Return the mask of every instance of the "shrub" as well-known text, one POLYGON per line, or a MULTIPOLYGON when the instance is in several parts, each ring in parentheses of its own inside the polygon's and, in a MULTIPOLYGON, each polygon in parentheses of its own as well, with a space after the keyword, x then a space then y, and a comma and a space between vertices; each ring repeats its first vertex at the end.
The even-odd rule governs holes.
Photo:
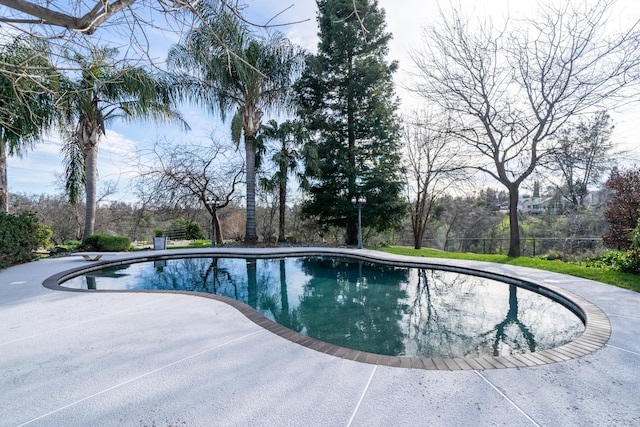
POLYGON ((180 239, 192 240, 205 239, 199 225, 195 222, 191 222, 183 218, 179 218, 170 221, 170 227, 167 231, 167 235, 170 239, 175 240, 182 240, 180 239))
POLYGON ((36 258, 35 252, 39 247, 41 242, 38 237, 44 237, 39 235, 40 228, 35 214, 31 212, 24 212, 19 215, 14 215, 0 212, 0 269, 8 267, 12 265, 31 261, 36 258))
POLYGON ((47 225, 42 223, 38 223, 37 226, 36 236, 39 243, 39 247, 46 249, 51 246, 51 239, 53 235, 53 230, 47 225))
POLYGON ((100 251, 110 252, 127 251, 131 245, 131 241, 128 237, 120 236, 114 236, 104 233, 96 233, 86 238, 85 243, 100 251))
POLYGON ((550 261, 555 260, 561 261, 565 259, 562 252, 557 250, 549 250, 548 252, 543 255, 538 256, 539 259, 546 260, 550 261))
POLYGON ((604 245, 610 248, 624 251, 630 249, 632 244, 630 231, 637 227, 640 220, 640 168, 634 167, 633 169, 621 170, 613 170, 612 175, 606 183, 606 187, 611 191, 611 198, 606 202, 603 213, 609 224, 609 230, 603 238, 604 245))
POLYGON ((63 246, 69 249, 75 249, 79 248, 82 244, 81 241, 77 240, 68 240, 63 246))
POLYGON ((194 222, 188 222, 185 227, 186 233, 186 239, 189 240, 193 240, 204 239, 204 235, 198 223, 194 222))
POLYGON ((620 251, 608 251, 600 257, 595 258, 591 258, 587 260, 585 265, 589 267, 609 269, 616 271, 630 273, 640 273, 640 263, 638 258, 633 251, 628 251, 624 252, 620 251))

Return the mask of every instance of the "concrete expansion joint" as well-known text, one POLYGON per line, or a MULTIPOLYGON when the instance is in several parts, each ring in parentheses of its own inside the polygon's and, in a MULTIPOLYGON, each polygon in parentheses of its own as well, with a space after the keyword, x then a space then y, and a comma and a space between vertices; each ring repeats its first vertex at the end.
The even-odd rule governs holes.
POLYGON ((495 391, 521 414, 529 421, 535 426, 540 427, 540 424, 539 424, 516 403, 511 399, 498 387, 494 384, 484 375, 480 371, 475 371, 477 375, 481 378, 495 391))

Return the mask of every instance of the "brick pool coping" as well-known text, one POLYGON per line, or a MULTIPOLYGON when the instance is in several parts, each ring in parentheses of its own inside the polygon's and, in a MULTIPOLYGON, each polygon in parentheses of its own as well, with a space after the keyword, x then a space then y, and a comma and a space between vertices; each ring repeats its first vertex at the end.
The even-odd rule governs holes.
POLYGON ((230 305, 259 326, 289 341, 316 351, 344 359, 370 364, 404 368, 453 371, 458 370, 477 370, 531 367, 567 361, 591 354, 605 346, 611 336, 611 325, 607 316, 600 308, 581 297, 561 288, 538 280, 523 279, 520 275, 489 271, 477 265, 491 266, 491 263, 472 263, 459 260, 431 259, 395 255, 381 252, 340 248, 227 248, 213 249, 195 249, 146 252, 142 254, 120 257, 114 260, 95 261, 88 265, 71 269, 54 274, 43 281, 43 286, 49 289, 69 292, 152 293, 165 293, 189 295, 212 299, 230 305), (427 268, 459 272, 494 279, 529 289, 542 294, 566 306, 579 316, 585 325, 585 330, 577 339, 558 347, 537 352, 516 355, 464 358, 425 358, 381 355, 354 350, 327 343, 298 333, 272 321, 245 303, 223 296, 198 292, 153 290, 89 290, 65 288, 59 284, 72 277, 109 266, 149 261, 181 258, 212 257, 241 257, 262 258, 314 256, 342 256, 358 260, 369 261, 406 267, 427 268))

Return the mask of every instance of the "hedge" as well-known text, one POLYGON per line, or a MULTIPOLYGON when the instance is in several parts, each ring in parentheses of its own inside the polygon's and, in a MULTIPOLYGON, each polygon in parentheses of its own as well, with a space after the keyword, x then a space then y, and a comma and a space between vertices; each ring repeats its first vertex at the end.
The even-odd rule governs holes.
POLYGON ((31 212, 24 212, 18 215, 8 214, 0 211, 0 269, 6 268, 12 265, 28 262, 34 260, 37 256, 35 252, 41 245, 39 237, 43 238, 43 229, 47 227, 38 224, 38 220, 35 214, 31 212))
POLYGON ((114 236, 104 233, 97 233, 90 236, 85 239, 85 244, 90 245, 98 251, 112 252, 127 251, 130 249, 131 241, 128 237, 118 236, 114 236))

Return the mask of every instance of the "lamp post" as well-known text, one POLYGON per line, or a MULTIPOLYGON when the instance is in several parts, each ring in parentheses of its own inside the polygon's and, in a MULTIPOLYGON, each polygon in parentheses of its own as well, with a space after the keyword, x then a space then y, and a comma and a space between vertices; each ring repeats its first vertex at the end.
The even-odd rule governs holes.
POLYGON ((212 230, 212 236, 211 247, 216 247, 216 226, 215 222, 217 203, 219 199, 216 196, 212 197, 208 197, 205 203, 211 207, 211 214, 212 218, 211 222, 212 230))
POLYGON ((352 196, 351 201, 352 204, 357 207, 358 211, 358 239, 357 248, 362 250, 362 234, 361 217, 361 213, 362 207, 367 203, 366 197, 363 195, 352 196))

